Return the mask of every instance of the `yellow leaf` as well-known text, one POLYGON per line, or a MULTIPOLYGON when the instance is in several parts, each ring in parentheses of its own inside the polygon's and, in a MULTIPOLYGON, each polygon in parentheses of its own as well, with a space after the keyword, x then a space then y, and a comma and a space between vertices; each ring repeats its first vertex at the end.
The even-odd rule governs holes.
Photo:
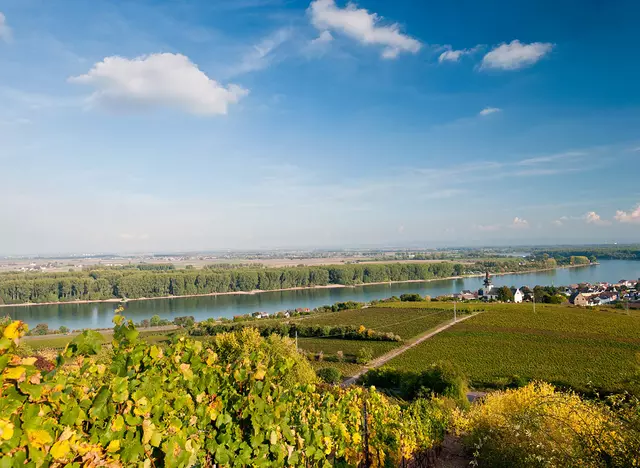
POLYGON ((14 431, 14 424, 9 421, 0 419, 0 440, 8 440, 12 438, 14 431))
POLYGON ((70 444, 68 440, 63 440, 55 443, 51 448, 50 452, 54 459, 65 459, 68 457, 70 450, 70 444))
POLYGON ((115 432, 122 430, 124 427, 124 421, 123 417, 119 414, 114 417, 111 423, 111 429, 114 433, 115 432))
POLYGON ((13 321, 4 329, 3 336, 11 340, 15 340, 21 336, 21 329, 24 322, 18 321, 13 321))
POLYGON ((33 366, 37 359, 36 357, 27 357, 29 358, 24 358, 21 360, 21 364, 27 366, 33 366))
POLYGON ((36 447, 41 448, 53 442, 51 435, 45 430, 28 430, 26 431, 28 439, 30 444, 36 447))
POLYGON ((19 366, 15 367, 6 368, 3 373, 3 377, 8 380, 15 380, 20 381, 24 380, 26 369, 23 367, 19 366))
POLYGON ((254 375, 255 380, 263 380, 266 374, 266 373, 265 369, 261 368, 256 371, 254 375))
POLYGON ((107 449, 107 451, 113 453, 113 452, 117 452, 120 448, 120 441, 118 440, 113 440, 108 444, 107 449))

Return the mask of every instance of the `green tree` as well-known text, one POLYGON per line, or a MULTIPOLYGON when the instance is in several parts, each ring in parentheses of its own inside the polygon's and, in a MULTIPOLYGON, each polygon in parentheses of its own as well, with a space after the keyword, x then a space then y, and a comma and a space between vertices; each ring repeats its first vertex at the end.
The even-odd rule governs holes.
POLYGON ((512 291, 510 290, 512 289, 507 286, 503 286, 498 289, 497 294, 497 299, 501 301, 506 302, 512 301, 514 300, 514 296, 512 291))

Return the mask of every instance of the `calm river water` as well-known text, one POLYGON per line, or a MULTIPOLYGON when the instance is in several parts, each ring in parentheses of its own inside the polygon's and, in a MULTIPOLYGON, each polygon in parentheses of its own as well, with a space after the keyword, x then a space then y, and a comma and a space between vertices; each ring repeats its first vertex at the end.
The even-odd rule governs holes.
MULTIPOLYGON (((155 315, 168 319, 191 314, 198 321, 213 317, 228 317, 258 311, 273 312, 301 307, 313 308, 322 305, 351 300, 363 302, 408 293, 436 296, 458 292, 464 289, 475 290, 481 287, 483 277, 454 280, 442 280, 420 283, 401 283, 340 288, 268 292, 250 295, 228 295, 134 301, 127 302, 125 315, 137 322, 155 315)), ((22 320, 33 326, 39 323, 47 323, 51 329, 65 325, 71 329, 94 328, 107 328, 112 326, 114 303, 90 303, 86 304, 63 304, 0 308, 0 315, 8 314, 13 318, 22 320)), ((621 279, 640 279, 640 261, 605 260, 598 265, 524 274, 496 276, 493 284, 510 286, 561 285, 583 282, 616 282, 621 279)))

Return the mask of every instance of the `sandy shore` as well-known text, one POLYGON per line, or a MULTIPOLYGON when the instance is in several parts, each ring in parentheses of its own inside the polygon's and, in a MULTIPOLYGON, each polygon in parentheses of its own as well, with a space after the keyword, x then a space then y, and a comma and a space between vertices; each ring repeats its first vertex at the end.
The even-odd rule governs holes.
MULTIPOLYGON (((357 287, 387 284, 414 283, 425 283, 435 281, 443 281, 477 277, 483 277, 485 274, 477 274, 473 275, 453 276, 448 277, 419 280, 391 281, 366 283, 355 285, 332 284, 319 286, 286 288, 282 289, 264 290, 240 291, 200 294, 172 296, 146 297, 127 299, 114 298, 103 300, 81 300, 61 302, 28 303, 16 304, 1 304, 0 308, 7 307, 31 307, 47 305, 76 304, 103 303, 118 303, 125 302, 164 299, 171 299, 195 297, 219 296, 226 295, 251 295, 272 292, 277 292, 303 290, 357 287)), ((563 268, 572 268, 589 266, 591 265, 568 265, 554 268, 538 269, 519 272, 508 272, 491 274, 492 277, 508 275, 525 274, 547 271, 563 268)))

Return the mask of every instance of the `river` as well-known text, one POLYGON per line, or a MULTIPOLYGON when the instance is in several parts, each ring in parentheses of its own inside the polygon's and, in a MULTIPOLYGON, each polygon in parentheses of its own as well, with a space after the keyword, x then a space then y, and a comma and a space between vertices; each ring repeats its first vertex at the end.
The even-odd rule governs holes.
MULTIPOLYGON (((266 292, 252 295, 242 294, 131 301, 127 303, 125 315, 137 322, 155 315, 168 319, 188 315, 194 316, 197 321, 213 317, 230 317, 257 311, 274 312, 302 307, 313 308, 322 305, 351 300, 364 302, 407 293, 435 296, 459 292, 464 289, 476 290, 481 287, 483 278, 476 277, 453 280, 442 280, 413 283, 399 283, 339 288, 330 288, 266 292)), ((94 328, 107 328, 112 326, 114 303, 63 303, 52 305, 40 305, 0 308, 0 315, 7 314, 13 318, 23 320, 32 327, 39 323, 46 323, 51 328, 56 329, 63 325, 71 329, 94 328)), ((597 265, 572 268, 562 268, 542 272, 497 276, 493 278, 494 284, 511 286, 562 285, 584 282, 616 282, 621 279, 640 279, 640 261, 606 260, 597 265)))

